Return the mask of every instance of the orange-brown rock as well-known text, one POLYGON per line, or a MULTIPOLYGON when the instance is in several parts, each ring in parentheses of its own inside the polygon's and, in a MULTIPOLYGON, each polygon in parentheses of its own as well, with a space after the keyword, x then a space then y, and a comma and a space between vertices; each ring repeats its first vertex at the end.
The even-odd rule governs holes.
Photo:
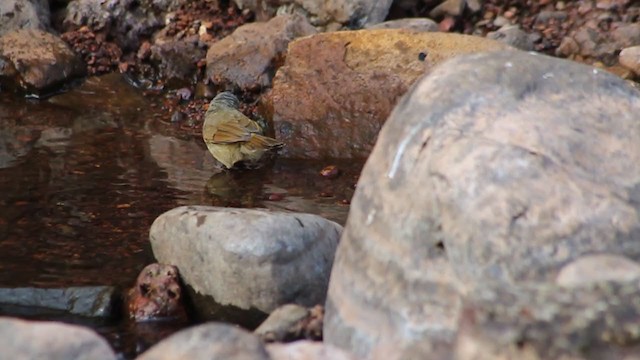
POLYGON ((266 101, 266 112, 273 117, 276 139, 287 143, 280 155, 291 158, 366 158, 371 150, 380 129, 396 102, 419 77, 430 70, 434 65, 459 54, 503 49, 507 46, 495 41, 482 38, 455 34, 418 32, 400 29, 380 29, 324 33, 298 39, 290 43, 285 65, 279 69, 273 81, 273 89, 266 101))

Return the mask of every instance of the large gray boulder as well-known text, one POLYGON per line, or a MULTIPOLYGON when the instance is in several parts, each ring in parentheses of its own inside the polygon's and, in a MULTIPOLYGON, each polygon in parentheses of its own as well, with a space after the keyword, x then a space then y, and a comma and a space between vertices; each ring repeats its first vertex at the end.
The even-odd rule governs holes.
POLYGON ((588 66, 525 52, 507 51, 458 57, 442 65, 416 84, 400 101, 385 124, 360 178, 332 273, 327 303, 324 333, 327 342, 370 358, 438 358, 438 349, 448 348, 453 340, 464 294, 471 288, 490 282, 510 287, 523 282, 553 282, 564 265, 584 255, 602 252, 639 260, 640 205, 640 93, 615 76, 588 66))
POLYGON ((5 359, 40 359, 63 360, 80 359, 115 360, 116 356, 109 346, 106 340, 102 338, 92 330, 74 325, 52 322, 27 321, 8 317, 0 317, 0 341, 1 357, 5 359))
POLYGON ((264 316, 283 304, 290 303, 308 306, 324 303, 334 254, 342 229, 340 225, 315 215, 272 211, 261 209, 242 209, 199 206, 178 207, 161 215, 154 222, 150 231, 151 245, 155 256, 159 262, 177 266, 182 278, 193 292, 199 314, 205 318, 238 322, 248 326, 257 326, 264 316))

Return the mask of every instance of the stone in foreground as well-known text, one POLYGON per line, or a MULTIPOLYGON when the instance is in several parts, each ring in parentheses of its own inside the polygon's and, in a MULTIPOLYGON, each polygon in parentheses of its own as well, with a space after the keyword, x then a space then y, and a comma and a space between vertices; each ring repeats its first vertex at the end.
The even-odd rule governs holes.
POLYGON ((170 210, 157 218, 151 228, 150 236, 153 252, 159 262, 177 266, 185 283, 193 290, 199 315, 211 319, 222 319, 241 322, 248 326, 257 326, 265 316, 279 306, 288 303, 310 306, 324 303, 333 257, 342 229, 340 225, 315 215, 252 209, 221 208, 201 206, 188 206, 170 210), (234 318, 243 313, 251 318, 247 320, 234 318))
POLYGON ((387 121, 361 175, 336 257, 326 307, 324 340, 368 359, 441 358, 437 351, 442 344, 445 355, 450 352, 461 310, 461 297, 470 287, 495 282, 513 286, 524 282, 553 283, 562 267, 583 255, 607 253, 636 261, 640 258, 640 121, 640 93, 621 79, 606 72, 572 62, 519 51, 505 51, 459 57, 441 65, 403 97, 387 121))
POLYGON ((157 344, 139 356, 138 360, 184 359, 199 360, 221 359, 244 360, 271 360, 263 344, 258 337, 234 325, 219 323, 208 323, 180 331, 157 344))
POLYGON ((56 360, 79 359, 115 360, 116 356, 106 341, 92 330, 78 326, 52 322, 27 321, 8 317, 0 317, 0 347, 1 357, 7 359, 49 359, 56 360))

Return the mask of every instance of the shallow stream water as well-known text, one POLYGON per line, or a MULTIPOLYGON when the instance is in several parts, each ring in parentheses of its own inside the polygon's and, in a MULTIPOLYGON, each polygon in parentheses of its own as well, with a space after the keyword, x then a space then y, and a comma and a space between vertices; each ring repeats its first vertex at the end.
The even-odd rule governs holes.
MULTIPOLYGON (((193 204, 241 207, 258 207, 314 213, 344 224, 355 183, 363 164, 359 162, 296 161, 279 159, 263 169, 227 172, 217 170, 200 137, 197 124, 189 131, 169 121, 171 114, 163 111, 160 105, 163 96, 146 97, 141 90, 131 87, 117 74, 91 79, 75 90, 44 100, 31 100, 0 93, 0 287, 65 287, 87 285, 113 285, 130 288, 141 268, 154 261, 148 239, 149 226, 158 215, 176 206, 193 204), (319 175, 320 169, 329 164, 338 166, 343 173, 337 178, 329 180, 319 175)), ((104 323, 55 315, 45 316, 39 318, 77 322, 93 327, 109 340, 121 357, 128 359, 182 326, 144 325, 133 331, 120 322, 104 323), (152 334, 139 342, 140 332, 152 334)), ((29 314, 7 314, 25 317, 29 314)))

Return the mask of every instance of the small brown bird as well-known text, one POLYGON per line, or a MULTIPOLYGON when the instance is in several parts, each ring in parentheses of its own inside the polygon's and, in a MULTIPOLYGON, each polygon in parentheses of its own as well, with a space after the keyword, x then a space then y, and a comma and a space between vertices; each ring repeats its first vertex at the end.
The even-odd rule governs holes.
POLYGON ((248 165, 256 165, 263 155, 268 151, 282 147, 284 144, 272 138, 263 135, 264 131, 257 122, 250 119, 239 111, 239 99, 230 92, 221 92, 210 103, 206 113, 202 131, 203 139, 213 157, 227 168, 232 168, 237 162, 242 162, 248 165))

